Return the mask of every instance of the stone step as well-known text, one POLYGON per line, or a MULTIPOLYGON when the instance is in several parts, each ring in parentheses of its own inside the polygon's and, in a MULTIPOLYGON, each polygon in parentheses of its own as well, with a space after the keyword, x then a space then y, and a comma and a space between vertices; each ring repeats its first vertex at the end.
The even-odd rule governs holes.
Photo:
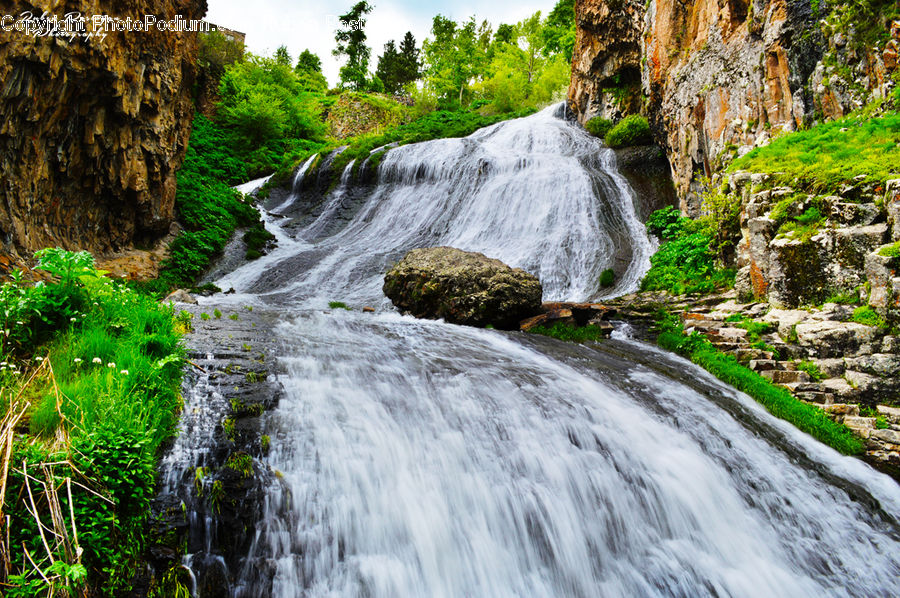
POLYGON ((789 371, 797 371, 797 364, 792 361, 778 361, 778 369, 789 371))
POLYGON ((733 352, 742 347, 738 343, 721 342, 712 342, 713 346, 720 351, 726 353, 733 352))
POLYGON ((719 336, 726 339, 741 340, 747 337, 748 331, 744 329, 731 327, 723 327, 718 330, 719 336))
POLYGON ((858 417, 860 412, 859 405, 855 404, 838 403, 825 406, 825 411, 830 414, 843 416, 858 417))
POLYGON ((834 399, 834 395, 830 393, 820 392, 799 391, 795 390, 794 392, 795 398, 810 403, 827 408, 833 406, 834 399))
POLYGON ((798 383, 806 383, 810 381, 809 375, 805 372, 801 371, 767 370, 760 373, 765 377, 775 384, 784 385, 798 383))
POLYGON ((757 359, 755 360, 751 360, 748 367, 752 370, 760 372, 777 369, 777 362, 773 360, 769 359, 757 359))
POLYGON ((869 438, 871 434, 875 431, 875 418, 862 417, 856 416, 846 416, 843 420, 844 425, 845 425, 863 438, 869 438))
POLYGON ((761 357, 762 352, 756 349, 737 349, 734 353, 735 357, 740 363, 745 364, 752 361, 757 360, 761 357))

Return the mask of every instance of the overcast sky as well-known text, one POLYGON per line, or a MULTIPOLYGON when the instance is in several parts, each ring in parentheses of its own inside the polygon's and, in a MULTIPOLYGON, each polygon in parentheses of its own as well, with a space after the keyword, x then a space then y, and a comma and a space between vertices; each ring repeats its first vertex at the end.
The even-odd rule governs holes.
MULTIPOLYGON (((336 15, 345 14, 357 0, 208 0, 207 20, 218 25, 247 33, 247 50, 257 54, 270 54, 280 45, 287 46, 294 60, 306 47, 319 55, 323 62, 323 70, 331 86, 337 83, 340 64, 332 55, 336 15)), ((392 38, 399 43, 406 31, 412 31, 419 45, 429 33, 433 16, 440 13, 458 22, 474 15, 480 21, 486 18, 495 27, 500 23, 514 23, 540 9, 545 16, 553 8, 556 0, 502 0, 449 2, 444 0, 369 0, 376 7, 369 16, 366 29, 369 45, 373 50, 371 69, 374 70, 385 43, 392 38)))

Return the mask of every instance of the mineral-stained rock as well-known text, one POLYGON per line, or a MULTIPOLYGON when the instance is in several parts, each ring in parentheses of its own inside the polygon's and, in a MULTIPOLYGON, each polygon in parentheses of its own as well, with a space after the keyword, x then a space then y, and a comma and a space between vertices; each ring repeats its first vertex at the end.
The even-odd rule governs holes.
MULTIPOLYGON (((0 33, 0 236, 1 249, 20 255, 51 245, 104 253, 150 244, 167 233, 174 216, 175 176, 185 154, 193 112, 191 89, 196 75, 197 34, 153 30, 142 32, 110 32, 103 38, 33 37, 20 32, 0 33)), ((206 0, 137 0, 126 2, 107 0, 67 0, 56 2, 29 0, 18 2, 5 14, 29 12, 40 16, 45 10, 61 19, 68 12, 144 20, 144 15, 155 15, 158 21, 168 21, 180 14, 185 20, 200 19, 206 12, 206 0)))
POLYGON ((502 329, 518 329, 520 321, 541 312, 542 289, 538 278, 520 269, 514 269, 497 260, 480 254, 447 247, 412 250, 386 274, 383 291, 400 310, 422 318, 442 318, 449 322, 482 327, 489 325, 502 329))

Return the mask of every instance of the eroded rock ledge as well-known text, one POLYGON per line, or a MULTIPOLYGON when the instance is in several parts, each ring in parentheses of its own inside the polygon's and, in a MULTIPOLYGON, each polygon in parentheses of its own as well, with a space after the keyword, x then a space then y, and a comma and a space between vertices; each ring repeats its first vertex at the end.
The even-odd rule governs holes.
MULTIPOLYGON (((21 256, 47 246, 89 250, 97 255, 149 245, 167 234, 174 217, 175 175, 185 154, 193 112, 191 90, 196 74, 197 33, 149 32, 110 33, 106 38, 66 39, 59 37, 31 37, 19 32, 0 33, 0 172, 0 251, 21 256)), ((34 0, 16 3, 12 12, 51 13, 59 17, 73 12, 135 18, 153 14, 161 21, 173 19, 177 13, 185 19, 200 19, 206 12, 206 0, 138 0, 130 2, 71 0, 52 2, 34 0)))

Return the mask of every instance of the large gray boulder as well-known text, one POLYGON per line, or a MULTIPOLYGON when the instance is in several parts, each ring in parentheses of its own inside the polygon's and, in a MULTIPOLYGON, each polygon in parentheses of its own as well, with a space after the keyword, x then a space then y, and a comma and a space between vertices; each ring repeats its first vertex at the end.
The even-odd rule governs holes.
POLYGON ((448 247, 413 249, 386 274, 383 291, 398 309, 417 317, 433 319, 442 318, 448 322, 481 327, 491 325, 499 329, 518 329, 520 321, 541 312, 542 287, 538 279, 524 270, 512 268, 498 260, 489 258, 479 253, 468 252, 448 247))

